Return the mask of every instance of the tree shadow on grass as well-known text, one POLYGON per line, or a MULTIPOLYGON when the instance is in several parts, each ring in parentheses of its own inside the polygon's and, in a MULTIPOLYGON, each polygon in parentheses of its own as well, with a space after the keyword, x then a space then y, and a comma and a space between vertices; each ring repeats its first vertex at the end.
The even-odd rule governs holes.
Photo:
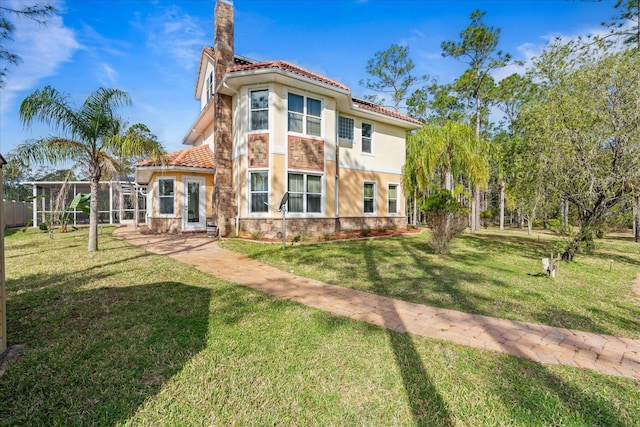
POLYGON ((206 346, 211 290, 176 282, 160 282, 140 286, 108 287, 76 292, 40 290, 13 296, 8 305, 10 342, 27 344, 19 361, 12 365, 3 378, 0 393, 3 409, 0 415, 0 424, 17 425, 111 425, 126 421, 146 399, 157 394, 166 382, 206 346), (30 304, 23 296, 39 299, 42 309, 29 312, 19 309, 30 304))
POLYGON ((493 393, 503 401, 503 406, 508 410, 515 425, 531 423, 535 425, 574 425, 619 427, 636 425, 640 409, 632 402, 623 399, 619 405, 615 396, 640 395, 636 384, 631 380, 608 377, 593 372, 585 371, 577 372, 578 379, 575 384, 571 375, 562 377, 544 365, 514 357, 503 356, 498 360, 499 366, 494 367, 495 377, 491 382, 486 383, 493 393))
MULTIPOLYGON (((414 421, 416 426, 450 426, 454 424, 453 417, 446 403, 439 393, 425 367, 413 341, 409 334, 394 331, 390 328, 402 328, 403 322, 397 312, 392 310, 384 314, 385 330, 388 336, 395 359, 402 378, 404 387, 414 421)), ((369 277, 374 286, 374 292, 379 295, 383 295, 382 279, 370 244, 364 244, 364 256, 369 277)))
MULTIPOLYGON (((572 421, 579 420, 585 425, 630 426, 638 414, 628 414, 625 408, 613 408, 610 401, 605 397, 606 393, 615 392, 619 382, 626 384, 627 380, 609 379, 594 372, 584 372, 578 375, 593 376, 595 384, 610 383, 609 390, 599 396, 600 389, 588 392, 574 384, 570 375, 565 379, 554 373, 544 365, 512 356, 500 356, 500 365, 495 370, 495 379, 487 385, 494 384, 494 393, 511 412, 514 422, 530 423, 533 419, 536 425, 555 425, 563 423, 562 419, 572 421)), ((477 306, 478 301, 462 292, 455 291, 466 313, 482 313, 477 306)), ((539 313, 541 320, 549 320, 551 316, 576 317, 573 313, 555 311, 555 313, 539 313)), ((488 333, 498 342, 503 342, 502 332, 488 329, 488 333)), ((587 330, 602 329, 585 317, 583 321, 587 330)), ((415 260, 416 266, 429 276, 431 268, 415 260)), ((501 241, 493 244, 495 250, 506 250, 501 241)), ((634 390, 633 381, 629 379, 628 392, 634 390)), ((407 380, 404 373, 405 387, 411 386, 413 381, 407 380)), ((411 250, 412 243, 406 241, 407 251, 411 250)), ((414 360, 420 360, 416 351, 414 360)), ((419 402, 419 397, 410 400, 419 402)), ((396 343, 394 349, 402 347, 396 343)), ((404 365, 406 369, 412 363, 404 365)), ((409 341, 411 336, 406 335, 409 341)))

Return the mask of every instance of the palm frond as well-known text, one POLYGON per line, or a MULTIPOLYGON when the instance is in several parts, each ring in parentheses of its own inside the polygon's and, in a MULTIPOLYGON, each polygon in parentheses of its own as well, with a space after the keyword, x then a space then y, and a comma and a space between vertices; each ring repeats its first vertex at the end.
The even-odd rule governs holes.
POLYGON ((36 163, 43 163, 58 164, 79 159, 86 156, 86 148, 83 143, 73 140, 56 137, 49 137, 41 139, 27 141, 17 146, 15 150, 15 157, 22 165, 30 165, 36 163))
POLYGON ((67 97, 60 92, 49 86, 45 86, 42 90, 37 90, 23 100, 20 107, 19 116, 25 127, 30 127, 35 120, 39 121, 60 130, 65 133, 68 132, 73 135, 80 124, 77 116, 73 110, 67 97))

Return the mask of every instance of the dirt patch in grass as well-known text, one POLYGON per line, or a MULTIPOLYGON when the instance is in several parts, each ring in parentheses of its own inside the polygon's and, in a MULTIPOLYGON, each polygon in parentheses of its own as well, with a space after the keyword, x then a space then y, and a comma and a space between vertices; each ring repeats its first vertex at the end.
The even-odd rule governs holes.
POLYGON ((12 345, 6 348, 4 352, 0 356, 0 379, 4 375, 10 363, 12 363, 18 360, 20 356, 21 350, 27 345, 23 344, 19 344, 15 345, 12 345))

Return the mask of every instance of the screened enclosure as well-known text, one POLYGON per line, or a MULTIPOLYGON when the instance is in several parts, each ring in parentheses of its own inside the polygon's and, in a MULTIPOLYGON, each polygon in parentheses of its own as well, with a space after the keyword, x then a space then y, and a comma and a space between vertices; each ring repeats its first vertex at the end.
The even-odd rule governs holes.
MULTIPOLYGON (((89 215, 78 209, 70 209, 69 206, 77 194, 90 194, 90 183, 86 181, 78 181, 76 182, 26 182, 22 185, 32 186, 33 219, 32 217, 33 226, 37 227, 42 223, 57 225, 64 221, 72 225, 81 225, 89 223, 89 215)), ((101 181, 99 185, 98 198, 98 224, 114 224, 133 223, 137 213, 138 223, 144 223, 146 219, 146 187, 125 181, 101 181), (136 210, 136 198, 138 205, 136 210)))

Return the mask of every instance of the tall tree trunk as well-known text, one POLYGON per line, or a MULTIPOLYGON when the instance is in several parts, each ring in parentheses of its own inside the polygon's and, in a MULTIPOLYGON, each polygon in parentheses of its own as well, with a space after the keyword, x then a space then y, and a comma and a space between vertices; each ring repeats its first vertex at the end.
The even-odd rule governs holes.
POLYGON ((453 183, 453 175, 450 170, 446 170, 445 175, 445 189, 453 193, 454 186, 453 183))
POLYGON ((418 225, 418 190, 417 188, 413 190, 413 225, 418 225))
POLYGON ((504 229, 504 224, 505 202, 505 182, 503 177, 500 181, 500 215, 499 213, 500 219, 500 230, 503 231, 504 229))
POLYGON ((563 226, 564 230, 568 230, 569 226, 569 204, 568 200, 564 200, 563 215, 564 215, 563 220, 563 226))
POLYGON ((471 216, 470 225, 471 231, 472 233, 477 231, 476 216, 477 204, 477 200, 476 193, 475 189, 471 189, 471 202, 470 200, 471 207, 471 216))
POLYGON ((476 204, 476 206, 475 213, 476 217, 474 221, 476 226, 476 231, 480 230, 481 229, 481 225, 480 216, 482 209, 482 197, 483 193, 476 187, 474 190, 474 196, 476 204))
POLYGON ((636 197, 635 199, 634 212, 634 234, 635 242, 640 242, 640 197, 636 197))

